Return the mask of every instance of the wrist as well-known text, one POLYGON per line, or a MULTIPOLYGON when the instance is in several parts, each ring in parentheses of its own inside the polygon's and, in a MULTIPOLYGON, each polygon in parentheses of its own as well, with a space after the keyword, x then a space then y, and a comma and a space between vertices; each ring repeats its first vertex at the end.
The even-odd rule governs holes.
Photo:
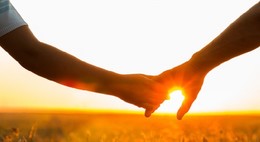
POLYGON ((102 93, 103 94, 112 95, 118 97, 117 92, 114 91, 116 87, 115 87, 118 83, 119 81, 117 80, 121 80, 122 75, 119 74, 114 72, 108 71, 106 74, 101 77, 100 76, 100 81, 97 85, 96 92, 102 93))
POLYGON ((214 62, 214 58, 212 61, 212 57, 210 58, 206 57, 208 56, 203 55, 199 52, 196 53, 192 55, 194 56, 191 57, 189 61, 187 61, 188 66, 192 68, 190 69, 197 72, 200 72, 206 74, 211 71, 211 70, 217 66, 214 62))

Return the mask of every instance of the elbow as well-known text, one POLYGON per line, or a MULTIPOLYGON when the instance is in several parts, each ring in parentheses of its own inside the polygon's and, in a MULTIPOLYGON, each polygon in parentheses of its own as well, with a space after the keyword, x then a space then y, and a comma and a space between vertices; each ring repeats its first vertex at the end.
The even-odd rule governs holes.
POLYGON ((24 68, 27 70, 28 70, 34 73, 37 73, 39 69, 40 65, 40 63, 38 61, 40 57, 40 51, 36 48, 39 43, 35 43, 28 46, 31 46, 23 49, 25 50, 20 51, 19 53, 14 56, 16 57, 14 57, 19 64, 24 68))

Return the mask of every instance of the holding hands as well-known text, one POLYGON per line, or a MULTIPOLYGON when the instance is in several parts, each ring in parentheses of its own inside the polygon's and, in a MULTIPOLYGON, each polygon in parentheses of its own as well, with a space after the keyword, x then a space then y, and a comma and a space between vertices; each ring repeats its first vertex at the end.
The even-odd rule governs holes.
POLYGON ((142 108, 146 109, 145 116, 148 117, 156 110, 165 99, 167 95, 167 91, 163 85, 158 82, 155 81, 144 75, 140 74, 128 74, 126 75, 120 75, 116 77, 105 86, 104 87, 105 93, 113 95, 121 99, 126 102, 130 103, 142 108))
POLYGON ((203 84, 204 79, 208 72, 222 63, 247 52, 254 50, 260 46, 260 1, 235 21, 217 37, 200 51, 194 54, 190 60, 174 68, 167 70, 156 76, 151 76, 139 74, 134 74, 122 75, 93 65, 83 61, 67 53, 40 41, 34 36, 26 22, 22 18, 14 8, 10 2, 7 0, 0 3, 0 31, 0 46, 7 52, 22 66, 26 69, 42 77, 60 84, 75 88, 114 96, 119 98, 124 101, 146 109, 145 116, 149 117, 160 105, 167 97, 167 92, 173 88, 182 88, 185 98, 177 114, 177 118, 180 119, 188 112, 192 104, 195 100, 203 84))
POLYGON ((178 119, 182 119, 182 118, 189 110, 192 104, 195 100, 203 84, 204 78, 206 76, 206 72, 202 70, 197 69, 195 65, 194 65, 189 61, 188 61, 172 69, 165 71, 159 75, 155 77, 155 80, 167 86, 168 90, 176 88, 181 88, 184 96, 185 97, 181 106, 178 111, 177 116, 178 119))
POLYGON ((169 70, 165 71, 157 76, 151 78, 161 83, 169 90, 172 88, 178 87, 182 88, 185 98, 182 104, 177 113, 177 118, 180 119, 188 112, 192 104, 195 100, 203 84, 204 79, 208 72, 223 63, 233 58, 253 50, 260 46, 260 1, 251 8, 226 28, 223 32, 207 45, 199 51, 194 54, 190 60, 176 67, 169 70))

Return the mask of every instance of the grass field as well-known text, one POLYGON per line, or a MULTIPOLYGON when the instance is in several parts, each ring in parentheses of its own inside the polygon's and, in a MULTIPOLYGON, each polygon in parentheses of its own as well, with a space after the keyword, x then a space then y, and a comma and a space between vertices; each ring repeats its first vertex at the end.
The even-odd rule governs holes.
POLYGON ((0 114, 0 141, 3 142, 260 142, 260 116, 250 116, 246 115, 238 116, 187 116, 181 121, 176 120, 175 116, 167 115, 155 115, 149 118, 145 118, 143 115, 117 114, 0 114))

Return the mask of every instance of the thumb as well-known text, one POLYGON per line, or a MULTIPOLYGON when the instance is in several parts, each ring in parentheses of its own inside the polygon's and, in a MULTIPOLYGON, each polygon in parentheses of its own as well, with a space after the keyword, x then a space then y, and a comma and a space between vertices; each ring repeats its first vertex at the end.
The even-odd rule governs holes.
POLYGON ((180 120, 182 119, 184 115, 188 112, 191 106, 195 99, 195 98, 186 97, 183 101, 182 104, 177 113, 177 119, 180 120))
POLYGON ((146 107, 145 113, 145 117, 150 117, 153 112, 157 109, 158 109, 160 105, 158 105, 153 107, 147 108, 146 107))

